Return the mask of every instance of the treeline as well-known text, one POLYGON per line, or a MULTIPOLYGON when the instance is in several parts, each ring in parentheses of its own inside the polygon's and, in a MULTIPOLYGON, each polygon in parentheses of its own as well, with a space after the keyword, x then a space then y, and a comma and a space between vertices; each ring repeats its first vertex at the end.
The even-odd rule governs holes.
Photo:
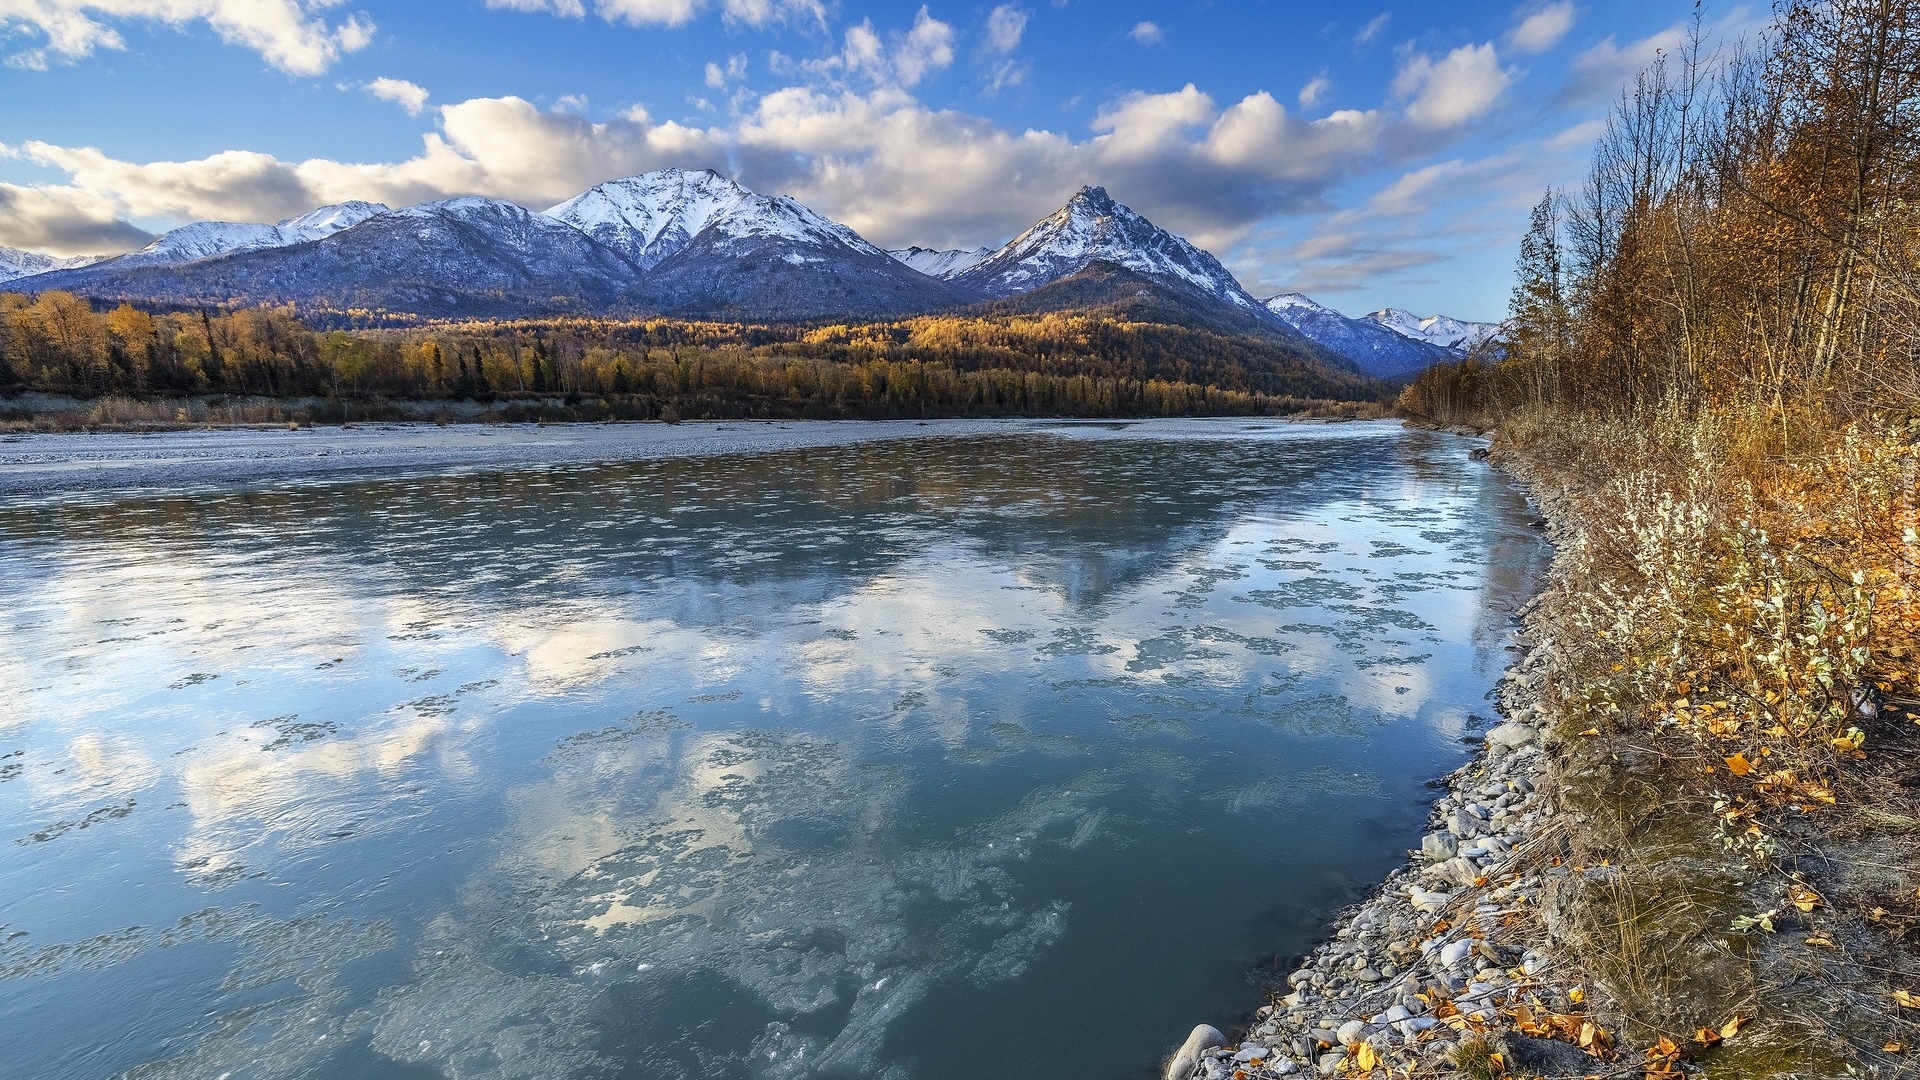
POLYGON ((34 297, 0 293, 0 389, 27 389, 81 396, 175 397, 193 395, 430 400, 597 399, 620 403, 618 415, 982 415, 1003 414, 1162 415, 1283 413, 1343 402, 1380 402, 1383 386, 1356 374, 1329 370, 1282 344, 1173 326, 1078 314, 980 318, 944 317, 810 327, 585 319, 449 323, 402 330, 314 330, 287 308, 152 313, 125 304, 104 312, 72 294, 53 291, 34 297))
POLYGON ((1617 106, 1597 147, 1587 181, 1573 193, 1550 192, 1536 209, 1522 247, 1502 363, 1471 362, 1435 369, 1406 390, 1401 408, 1442 421, 1490 420, 1518 409, 1559 406, 1626 414, 1669 405, 1729 407, 1768 414, 1789 439, 1796 408, 1829 416, 1913 398, 1920 381, 1920 41, 1910 0, 1796 0, 1783 6, 1765 37, 1731 56, 1708 52, 1697 30, 1690 46, 1646 69, 1617 106))

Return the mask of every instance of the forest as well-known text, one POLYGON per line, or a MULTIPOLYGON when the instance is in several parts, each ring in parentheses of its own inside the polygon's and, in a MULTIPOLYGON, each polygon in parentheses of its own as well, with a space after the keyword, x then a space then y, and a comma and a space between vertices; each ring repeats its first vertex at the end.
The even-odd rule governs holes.
POLYGON ((1403 390, 1397 409, 1425 423, 1494 432, 1493 456, 1523 478, 1556 524, 1556 570, 1532 622, 1552 651, 1546 703, 1568 743, 1563 797, 1580 811, 1556 862, 1610 868, 1605 882, 1563 891, 1558 940, 1584 960, 1618 1017, 1664 1077, 1752 1019, 1751 1052, 1722 1075, 1912 1075, 1904 1057, 1920 1040, 1919 772, 1920 741, 1920 522, 1914 504, 1920 409, 1920 4, 1910 0, 1790 0, 1757 39, 1717 43, 1703 17, 1685 46, 1661 57, 1624 93, 1600 137, 1584 184, 1545 193, 1525 231, 1501 350, 1430 370, 1403 390))
POLYGON ((683 416, 1178 415, 1271 414, 1378 407, 1391 389, 1356 373, 1331 369, 1283 343, 1087 312, 975 317, 933 316, 881 323, 804 326, 764 326, 658 320, 639 322, 587 319, 446 323, 406 329, 320 330, 307 327, 288 309, 150 312, 125 304, 103 312, 70 293, 50 291, 36 297, 0 293, 0 390, 34 390, 86 398, 162 399, 204 395, 361 401, 591 402, 600 415, 631 419, 683 416))

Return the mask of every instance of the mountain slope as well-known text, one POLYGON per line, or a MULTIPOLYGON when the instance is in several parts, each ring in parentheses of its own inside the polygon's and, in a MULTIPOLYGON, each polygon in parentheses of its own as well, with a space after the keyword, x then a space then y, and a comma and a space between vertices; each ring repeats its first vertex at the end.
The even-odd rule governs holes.
POLYGON ((101 267, 43 275, 33 283, 39 288, 72 288, 103 300, 144 299, 168 303, 277 302, 384 308, 424 315, 493 315, 619 308, 638 270, 627 259, 566 224, 499 200, 464 197, 378 214, 351 227, 308 243, 228 254, 172 266, 101 267))
POLYGON ((1157 226, 1109 196, 1102 187, 1084 187, 1058 211, 1033 226, 991 256, 954 279, 994 298, 1033 290, 1088 268, 1095 261, 1110 263, 1149 277, 1182 282, 1222 303, 1264 315, 1264 309, 1212 255, 1157 226))
POLYGON ((931 311, 970 300, 972 295, 909 269, 850 229, 789 198, 760 195, 712 172, 667 169, 602 184, 546 212, 551 219, 564 222, 623 255, 643 271, 631 295, 642 308, 680 316, 768 319, 806 319, 836 316, 887 316, 931 311))
POLYGON ((1360 370, 1377 378, 1397 378, 1412 375, 1436 363, 1457 359, 1458 353, 1426 341, 1407 337, 1371 319, 1354 319, 1318 304, 1298 292, 1274 296, 1264 302, 1268 310, 1312 340, 1352 362, 1360 370))
POLYGON ((320 208, 273 225, 216 221, 196 222, 167 232, 142 249, 103 261, 100 266, 119 270, 142 266, 173 265, 236 252, 282 247, 324 238, 388 210, 384 205, 362 202, 350 202, 320 208))
POLYGON ((1498 324, 1469 322, 1440 315, 1422 318, 1400 309, 1387 308, 1367 314, 1365 318, 1404 337, 1464 353, 1483 343, 1499 331, 1498 324))
POLYGON ((73 269, 93 264, 98 261, 97 257, 84 256, 64 259, 32 251, 0 247, 0 282, 10 281, 56 270, 73 269))
POLYGON ((937 250, 914 246, 902 249, 891 249, 887 253, 904 264, 926 275, 943 279, 949 279, 964 273, 976 266, 994 253, 994 249, 983 247, 971 250, 937 250))

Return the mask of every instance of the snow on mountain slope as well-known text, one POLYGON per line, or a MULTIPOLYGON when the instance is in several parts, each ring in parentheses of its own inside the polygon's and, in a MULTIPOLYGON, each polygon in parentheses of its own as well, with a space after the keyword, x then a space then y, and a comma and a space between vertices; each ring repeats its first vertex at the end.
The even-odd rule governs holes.
POLYGON ((350 202, 320 208, 273 225, 215 221, 197 222, 169 231, 140 250, 108 260, 117 268, 179 264, 224 254, 287 246, 327 237, 387 210, 383 205, 363 202, 350 202))
POLYGON ((1268 310, 1307 337, 1352 362, 1366 374, 1381 378, 1397 378, 1416 373, 1433 364, 1457 358, 1458 352, 1422 339, 1409 337, 1371 319, 1355 319, 1319 304, 1302 294, 1289 292, 1264 301, 1268 310))
POLYGON ((971 250, 938 250, 912 246, 907 248, 888 250, 888 254, 904 264, 928 276, 944 279, 948 279, 964 273, 976 266, 994 253, 994 249, 983 247, 971 250))
POLYGON ((1365 318, 1402 336, 1464 353, 1492 337, 1499 329, 1498 324, 1469 322, 1441 315, 1422 318, 1400 309, 1387 308, 1367 314, 1365 318))
POLYGON ((0 247, 0 282, 10 281, 52 271, 84 267, 100 260, 98 256, 86 256, 63 259, 37 252, 10 248, 0 247))
POLYGON ((624 255, 645 271, 685 248, 700 234, 711 228, 720 236, 737 240, 753 238, 790 241, 800 245, 852 251, 864 255, 885 254, 848 228, 820 215, 791 198, 763 196, 709 170, 665 169, 603 183, 546 211, 546 216, 563 221, 624 255))
POLYGON ((1212 255, 1160 228, 1122 204, 1115 202, 1102 187, 1084 187, 1063 207, 954 280, 997 298, 1032 290, 1086 268, 1095 261, 1110 262, 1145 275, 1180 280, 1225 303, 1264 314, 1262 307, 1212 255))

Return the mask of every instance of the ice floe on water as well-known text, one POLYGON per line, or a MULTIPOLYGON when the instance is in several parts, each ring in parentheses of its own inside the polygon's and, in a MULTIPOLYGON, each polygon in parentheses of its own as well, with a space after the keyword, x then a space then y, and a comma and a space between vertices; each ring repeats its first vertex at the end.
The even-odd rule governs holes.
POLYGON ((1519 499, 1447 437, 1372 427, 1032 424, 1008 435, 451 475, 83 505, 55 501, 0 509, 0 585, 25 601, 0 627, 0 681, 21 688, 0 727, 0 810, 17 855, 0 874, 0 974, 37 1037, 0 1037, 0 1049, 44 1077, 732 1077, 945 1080, 1012 1073, 1067 1029, 1077 1041, 1066 1076, 1137 1073, 1208 1008, 1237 1008, 1253 964, 1304 945, 1320 917, 1397 862, 1425 815, 1424 781, 1451 768, 1502 658, 1508 605, 1539 557, 1519 499), (1208 887, 1230 861, 1236 890, 1208 887))

